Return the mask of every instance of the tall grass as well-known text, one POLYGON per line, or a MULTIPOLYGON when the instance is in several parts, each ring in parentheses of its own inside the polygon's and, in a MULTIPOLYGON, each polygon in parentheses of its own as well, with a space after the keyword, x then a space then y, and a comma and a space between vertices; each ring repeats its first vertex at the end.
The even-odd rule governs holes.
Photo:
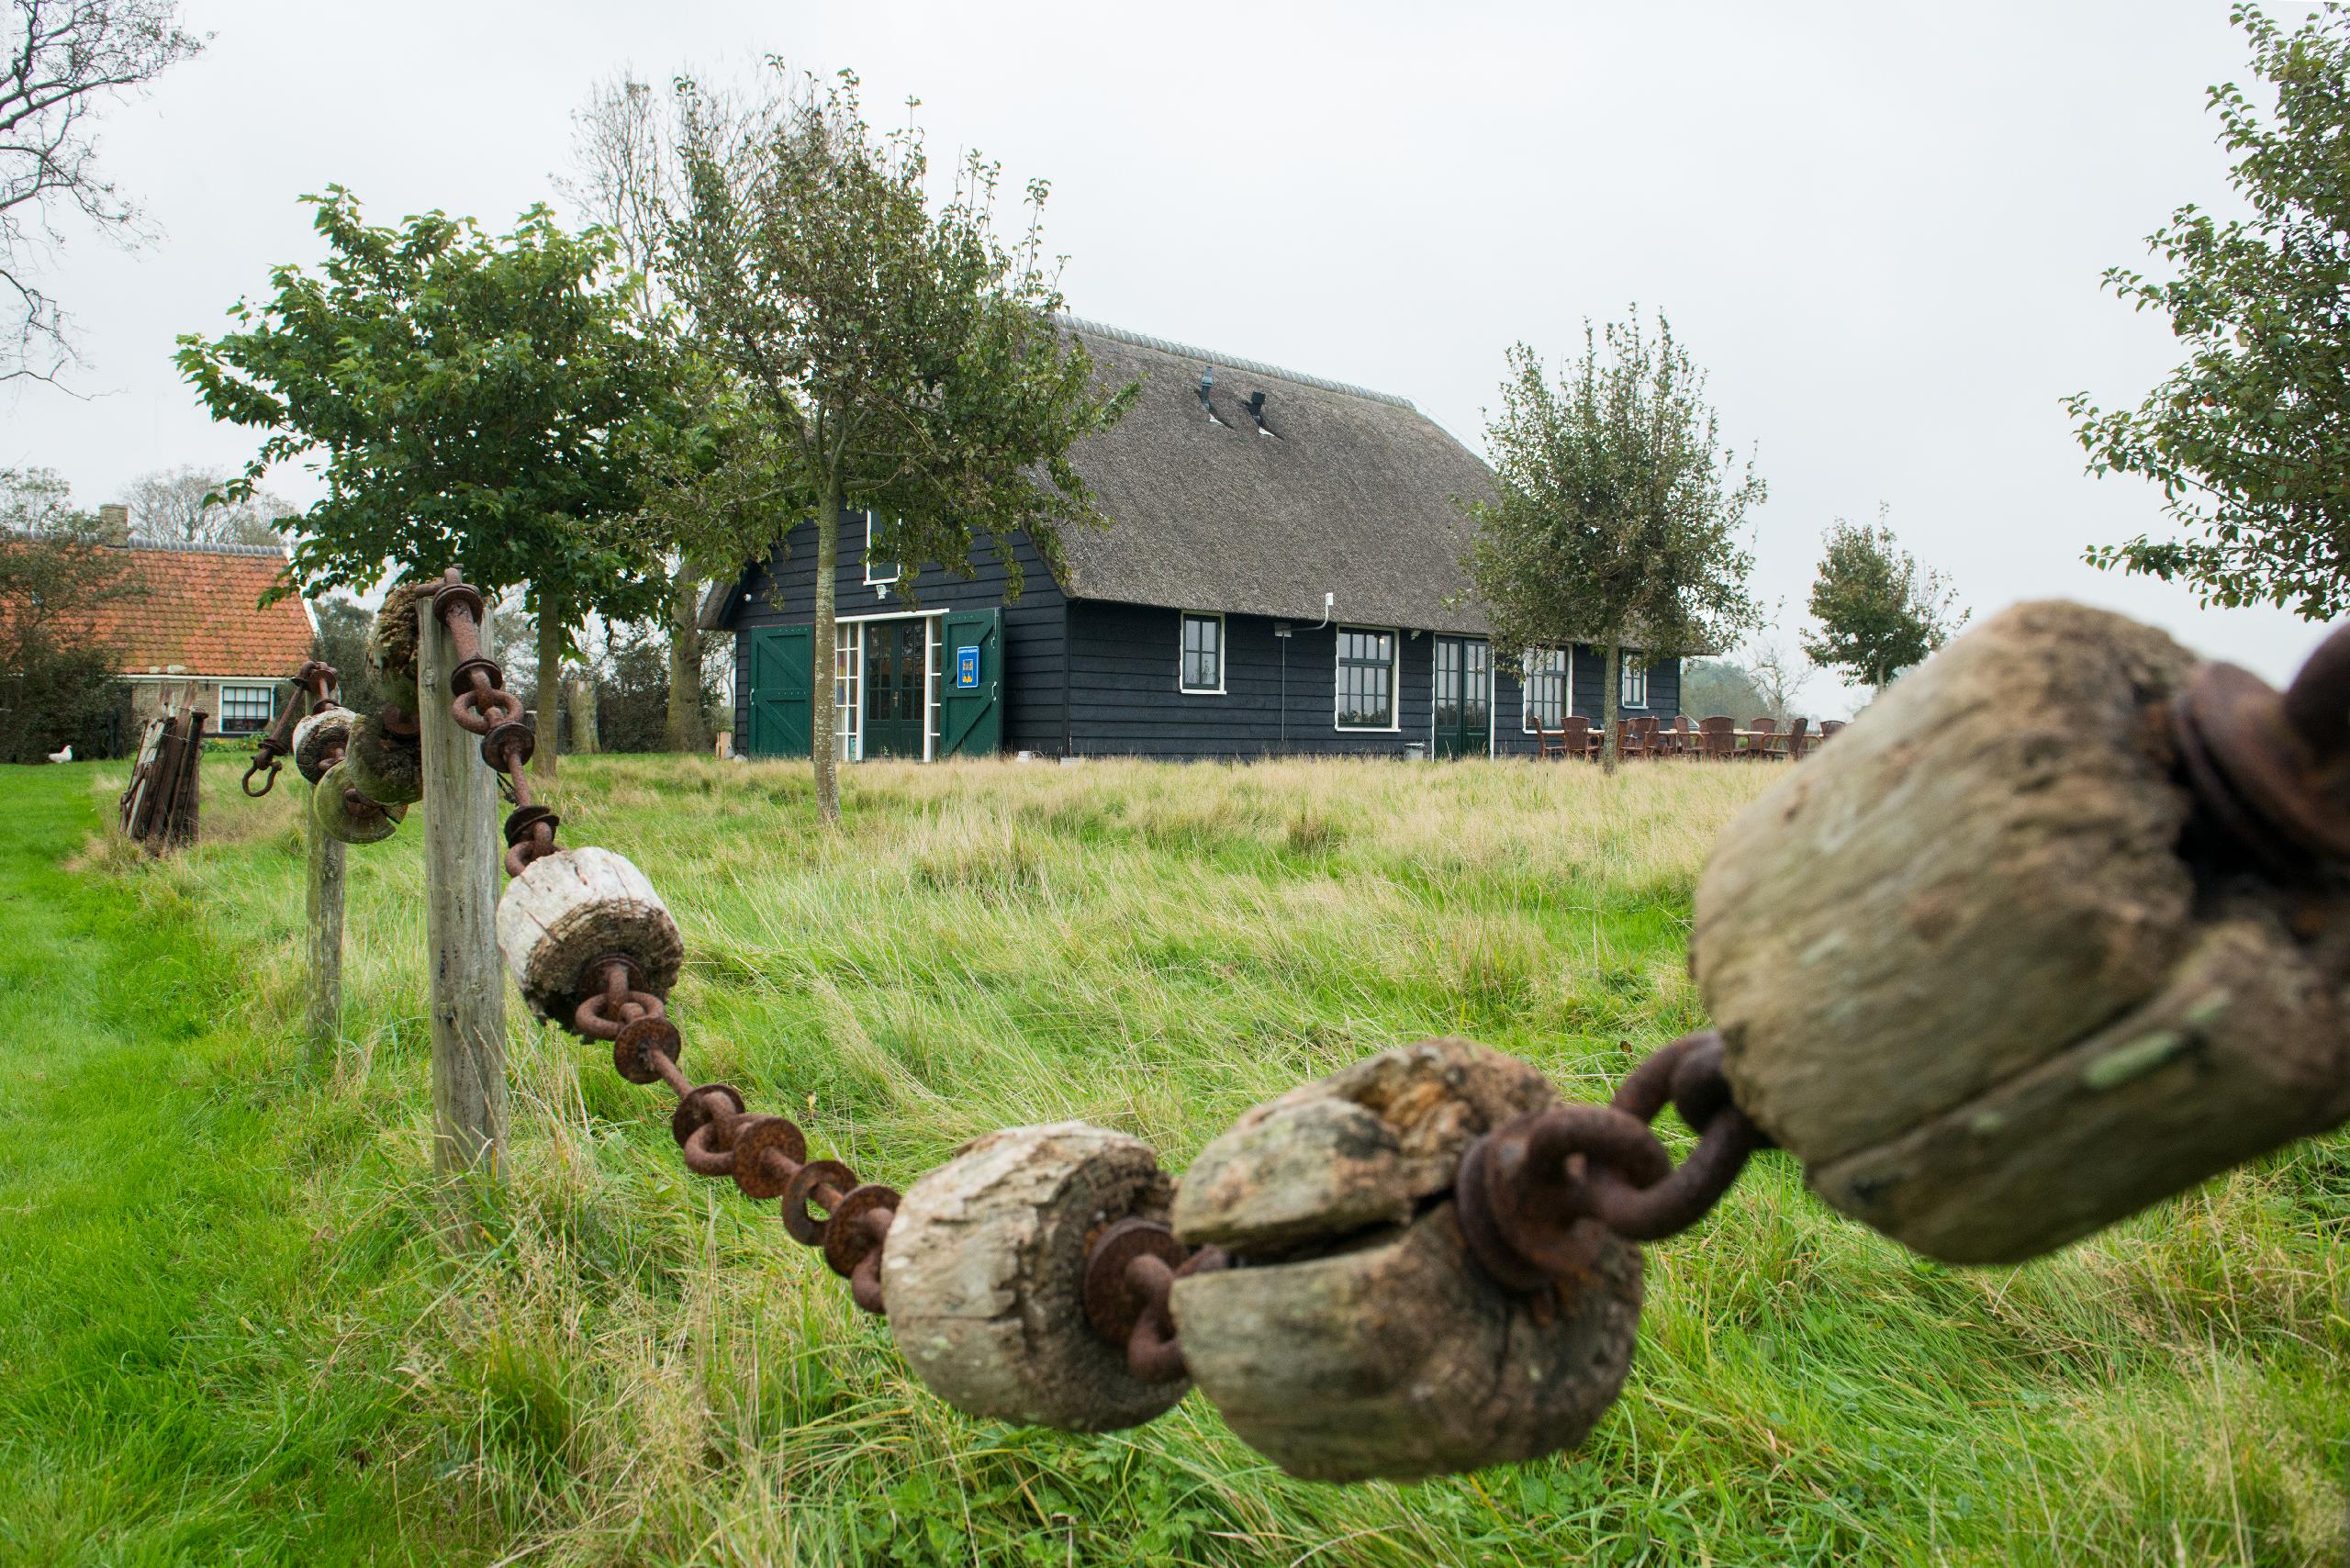
MULTIPOLYGON (((238 1012, 285 1148, 285 1200, 320 1237, 308 1354, 389 1369, 393 1412, 367 1460, 407 1477, 386 1539, 476 1559, 538 1562, 2319 1562, 2343 1560, 2350 1338, 2350 1139, 2309 1144, 2027 1269, 1953 1271, 1919 1260, 1812 1203, 1784 1157, 1766 1157, 1704 1229, 1651 1251, 1641 1350, 1625 1397, 1578 1454, 1412 1487, 1292 1483, 1236 1441, 1198 1396, 1138 1431, 1081 1439, 969 1421, 928 1397, 842 1287, 759 1206, 679 1170, 660 1095, 620 1081, 600 1051, 515 1016, 511 1157, 495 1189, 465 1194, 474 1244, 448 1244, 430 1181, 419 833, 351 854, 347 1041, 330 1061, 299 1047, 301 851, 289 790, 254 805, 214 766, 202 848, 162 866, 97 865, 129 897, 186 911, 247 978, 238 1012), (357 1259, 397 1283, 343 1294, 331 1282, 357 1259)), ((818 830, 803 769, 666 759, 566 760, 554 803, 567 841, 626 853, 664 890, 690 947, 676 996, 690 1071, 801 1120, 815 1148, 900 1186, 986 1128, 1075 1115, 1148 1138, 1177 1169, 1245 1107, 1375 1049, 1432 1034, 1464 1034, 1539 1062, 1570 1095, 1596 1099, 1639 1054, 1704 1020, 1684 964, 1691 890, 1713 833, 1768 779, 1763 769, 1666 765, 1597 771, 1520 763, 859 767, 846 775, 845 828, 818 830)))

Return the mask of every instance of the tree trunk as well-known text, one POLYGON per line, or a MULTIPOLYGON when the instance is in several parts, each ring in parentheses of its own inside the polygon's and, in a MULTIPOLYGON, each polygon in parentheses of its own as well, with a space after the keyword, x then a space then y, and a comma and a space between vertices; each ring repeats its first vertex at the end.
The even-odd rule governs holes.
POLYGON ((531 766, 533 777, 543 782, 555 778, 562 702, 562 657, 565 626, 562 610, 543 599, 538 609, 538 723, 535 746, 531 766))
POLYGON ((573 749, 579 754, 595 754, 600 750, 597 677, 592 666, 583 665, 578 675, 573 678, 566 691, 566 700, 572 716, 573 749))
POLYGON ((1613 775, 1618 763, 1620 740, 1618 734, 1623 647, 1620 642, 1612 641, 1608 644, 1603 684, 1603 740, 1601 759, 1604 772, 1613 775))
POLYGON ((817 510, 814 622, 811 632, 811 745, 818 817, 824 825, 837 825, 840 818, 836 724, 838 677, 836 667, 836 572, 839 552, 840 494, 837 478, 826 477, 817 510))
POLYGON ((682 553, 674 577, 669 647, 669 688, 666 714, 666 745, 672 751, 693 753, 706 750, 710 742, 704 724, 701 683, 702 640, 698 618, 702 580, 693 562, 682 553))

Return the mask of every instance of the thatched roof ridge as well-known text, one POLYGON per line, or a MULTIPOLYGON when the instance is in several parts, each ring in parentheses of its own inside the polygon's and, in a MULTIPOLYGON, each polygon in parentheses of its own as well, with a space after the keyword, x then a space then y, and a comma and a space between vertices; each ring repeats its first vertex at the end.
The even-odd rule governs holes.
POLYGON ((1064 316, 1060 325, 1085 343, 1105 386, 1140 381, 1137 399, 1120 426, 1079 446, 1071 457, 1113 524, 1107 532, 1072 532, 1064 540, 1073 597, 1320 621, 1329 593, 1337 621, 1444 631, 1483 632, 1482 611, 1446 604, 1468 586, 1459 562, 1472 531, 1455 498, 1490 494, 1492 476, 1483 462, 1404 398, 1064 316), (1203 374, 1213 370, 1212 421, 1198 391, 1203 374), (1267 435, 1260 434, 1248 404, 1260 391, 1267 435))

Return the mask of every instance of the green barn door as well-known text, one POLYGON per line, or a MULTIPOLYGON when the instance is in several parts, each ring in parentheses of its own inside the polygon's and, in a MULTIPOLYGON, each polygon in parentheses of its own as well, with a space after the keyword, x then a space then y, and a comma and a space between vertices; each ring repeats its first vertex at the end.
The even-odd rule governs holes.
POLYGON ((803 625, 753 629, 749 633, 749 719, 748 753, 757 756, 808 756, 811 746, 811 627, 803 625))
POLYGON ((937 756, 991 756, 1001 751, 1002 725, 1002 611, 995 610, 948 613, 942 624, 944 658, 941 686, 941 728, 937 756))

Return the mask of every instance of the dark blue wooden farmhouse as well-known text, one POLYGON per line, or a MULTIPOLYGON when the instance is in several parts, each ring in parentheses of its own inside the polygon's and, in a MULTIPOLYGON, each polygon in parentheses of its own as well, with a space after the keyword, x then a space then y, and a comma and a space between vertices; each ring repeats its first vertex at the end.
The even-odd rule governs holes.
MULTIPOLYGON (((1113 527, 1068 535, 1060 581, 1022 540, 1023 593, 1008 600, 1002 563, 982 552, 971 581, 925 569, 911 611, 889 566, 868 564, 872 521, 860 512, 843 517, 833 690, 845 758, 930 758, 1011 750, 1051 756, 1242 758, 1301 753, 1478 755, 1533 752, 1535 722, 1555 729, 1566 711, 1600 717, 1605 655, 1583 644, 1532 655, 1520 668, 1496 669, 1481 610, 1466 601, 1460 558, 1470 530, 1454 499, 1488 491, 1491 474, 1477 457, 1403 398, 1072 319, 1109 386, 1139 379, 1142 392, 1123 422, 1074 454, 1113 527)), ((736 745, 750 755, 806 755, 816 658, 811 647, 815 550, 806 524, 774 558, 711 592, 704 624, 736 633, 736 745)), ((1679 664, 1627 662, 1622 700, 1627 716, 1677 712, 1679 664)))

